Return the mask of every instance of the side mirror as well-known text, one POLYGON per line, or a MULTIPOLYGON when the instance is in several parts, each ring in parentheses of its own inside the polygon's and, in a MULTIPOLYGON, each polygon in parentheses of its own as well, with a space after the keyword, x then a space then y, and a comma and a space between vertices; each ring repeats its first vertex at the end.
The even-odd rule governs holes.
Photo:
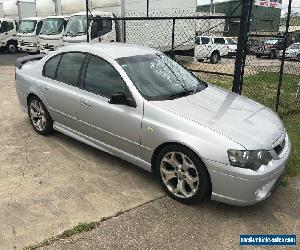
POLYGON ((125 93, 124 93, 118 92, 120 93, 116 93, 112 94, 111 98, 109 102, 111 104, 120 105, 124 105, 132 107, 136 107, 137 106, 135 101, 132 99, 127 97, 125 93))

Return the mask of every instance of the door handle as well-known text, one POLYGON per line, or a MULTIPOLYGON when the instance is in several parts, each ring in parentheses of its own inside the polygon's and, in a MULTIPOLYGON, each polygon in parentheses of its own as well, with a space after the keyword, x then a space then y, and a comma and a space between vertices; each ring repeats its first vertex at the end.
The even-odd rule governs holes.
POLYGON ((80 100, 81 104, 81 106, 85 107, 86 108, 93 106, 86 100, 81 98, 80 100))

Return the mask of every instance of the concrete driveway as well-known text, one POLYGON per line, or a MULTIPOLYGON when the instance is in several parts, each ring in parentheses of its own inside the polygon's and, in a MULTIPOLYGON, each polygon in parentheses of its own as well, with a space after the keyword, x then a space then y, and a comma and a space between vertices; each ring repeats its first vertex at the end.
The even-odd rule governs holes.
POLYGON ((94 230, 90 232, 77 235, 68 239, 58 241, 50 246, 43 248, 49 250, 58 250, 105 249, 114 250, 137 249, 169 250, 180 249, 184 250, 199 249, 209 250, 262 249, 300 249, 299 239, 298 240, 298 248, 270 247, 239 247, 239 238, 240 234, 297 234, 297 239, 300 235, 300 177, 291 181, 287 187, 280 186, 276 193, 263 203, 250 207, 234 207, 211 201, 206 201, 201 204, 194 206, 187 206, 174 201, 166 197, 150 203, 117 217, 104 222, 94 230))
POLYGON ((153 180, 151 175, 121 160, 69 138, 61 134, 57 133, 49 137, 42 137, 33 132, 27 116, 21 112, 18 106, 14 86, 14 67, 8 66, 0 66, 0 193, 0 249, 19 249, 38 242, 53 235, 61 233, 66 229, 73 227, 82 222, 98 221, 105 217, 109 217, 148 202, 164 195, 159 186, 153 180))

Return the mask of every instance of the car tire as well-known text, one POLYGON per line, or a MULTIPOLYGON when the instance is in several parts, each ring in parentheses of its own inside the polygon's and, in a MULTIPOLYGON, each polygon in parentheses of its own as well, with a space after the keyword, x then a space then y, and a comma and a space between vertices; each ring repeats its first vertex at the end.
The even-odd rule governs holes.
POLYGON ((197 59, 197 61, 202 63, 203 61, 204 63, 204 59, 197 59))
POLYGON ((256 54, 256 58, 261 58, 261 55, 260 54, 256 54))
POLYGON ((276 59, 277 58, 277 54, 276 51, 271 51, 269 55, 269 58, 272 59, 276 59))
POLYGON ((220 56, 218 52, 216 51, 215 51, 211 54, 210 58, 210 62, 214 64, 217 64, 220 60, 220 56))
POLYGON ((7 52, 10 54, 15 54, 17 51, 18 50, 17 45, 15 42, 11 42, 11 41, 7 43, 6 48, 7 52))
POLYGON ((204 164, 198 156, 191 150, 181 145, 173 144, 174 145, 169 145, 160 150, 157 156, 155 164, 156 173, 163 188, 170 197, 177 201, 188 204, 198 202, 204 199, 207 195, 211 193, 211 187, 209 174, 204 164))
POLYGON ((297 55, 297 60, 300 61, 300 54, 297 55))
POLYGON ((31 96, 28 102, 28 113, 30 120, 32 126, 37 133, 44 136, 49 135, 53 132, 53 121, 48 111, 43 103, 38 97, 35 96, 31 96))

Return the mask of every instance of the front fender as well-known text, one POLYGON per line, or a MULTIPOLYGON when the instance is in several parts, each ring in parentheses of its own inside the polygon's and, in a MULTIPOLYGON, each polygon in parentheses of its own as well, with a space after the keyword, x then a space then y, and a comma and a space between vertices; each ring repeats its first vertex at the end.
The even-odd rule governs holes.
POLYGON ((172 113, 161 109, 148 102, 145 102, 144 109, 144 117, 142 123, 141 143, 142 147, 141 155, 142 159, 150 163, 153 154, 158 147, 166 143, 177 143, 186 146, 195 152, 202 160, 206 159, 211 160, 225 164, 229 164, 227 152, 228 149, 244 149, 244 147, 227 137, 209 128, 178 116, 172 113))

